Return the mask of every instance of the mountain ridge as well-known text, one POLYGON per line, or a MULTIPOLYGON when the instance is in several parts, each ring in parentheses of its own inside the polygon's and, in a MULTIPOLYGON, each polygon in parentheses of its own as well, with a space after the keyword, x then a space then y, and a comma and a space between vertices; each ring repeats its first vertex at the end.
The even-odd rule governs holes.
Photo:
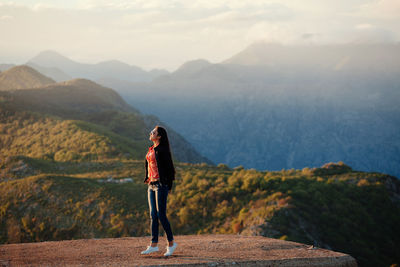
POLYGON ((314 69, 324 69, 338 71, 353 71, 358 70, 379 71, 383 69, 386 71, 394 70, 399 68, 400 57, 397 52, 400 48, 400 43, 366 44, 351 44, 329 45, 312 45, 292 46, 273 43, 258 42, 251 45, 235 55, 223 61, 222 64, 233 64, 253 66, 282 67, 300 67, 314 69), (372 62, 376 64, 367 64, 372 62))
POLYGON ((13 90, 33 88, 38 87, 45 86, 56 82, 50 78, 45 76, 32 68, 26 65, 22 65, 20 66, 16 66, 9 69, 5 71, 0 73, 0 90, 13 90))
MULTIPOLYGON (((48 50, 40 53, 28 61, 28 64, 35 64, 43 68, 56 68, 73 78, 84 78, 92 80, 96 80, 109 77, 134 82, 149 81, 168 72, 161 70, 146 71, 139 67, 122 62, 118 60, 109 60, 100 62, 95 64, 81 63, 70 59, 54 51, 48 50)), ((50 75, 54 75, 49 72, 47 73, 50 75)))
POLYGON ((194 60, 188 61, 181 65, 177 70, 173 72, 173 75, 188 75, 193 74, 200 71, 205 68, 211 65, 212 64, 208 61, 204 59, 196 59, 198 60, 194 60))

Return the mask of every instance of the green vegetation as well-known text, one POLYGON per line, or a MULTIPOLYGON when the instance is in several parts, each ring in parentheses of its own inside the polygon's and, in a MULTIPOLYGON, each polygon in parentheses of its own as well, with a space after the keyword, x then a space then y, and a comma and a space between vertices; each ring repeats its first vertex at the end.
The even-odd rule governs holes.
MULTIPOLYGON (((30 112, 24 112, 5 110, 0 107, 0 157, 23 155, 34 158, 48 159, 58 161, 102 160, 112 158, 143 158, 147 145, 143 136, 139 139, 129 138, 126 136, 117 134, 105 126, 84 121, 76 120, 63 120, 59 118, 30 112)), ((115 117, 124 115, 116 112, 115 117)), ((104 116, 105 120, 111 116, 104 116)), ((121 120, 110 120, 118 122, 121 120)))
POLYGON ((103 237, 138 236, 143 235, 147 230, 147 224, 144 217, 146 205, 145 195, 140 192, 143 188, 132 183, 121 186, 110 184, 100 184, 96 180, 83 178, 79 179, 64 176, 46 175, 39 175, 17 180, 0 183, 1 204, 0 209, 0 221, 1 225, 0 240, 3 243, 32 242, 37 241, 103 237))
POLYGON ((218 168, 202 167, 190 167, 180 174, 182 178, 169 200, 169 206, 174 208, 169 210, 169 214, 176 231, 181 234, 198 233, 236 233, 267 236, 306 243, 347 253, 357 258, 361 265, 380 266, 400 262, 399 252, 400 232, 398 225, 400 218, 400 182, 395 178, 383 174, 352 171, 350 167, 341 163, 325 165, 321 168, 297 170, 283 170, 279 172, 264 172, 240 169, 229 171, 218 168))
MULTIPOLYGON (((400 231, 397 225, 400 219, 399 191, 400 183, 396 178, 384 174, 357 172, 342 163, 325 165, 321 168, 264 172, 240 168, 230 169, 222 165, 217 167, 201 164, 176 163, 177 179, 173 191, 169 196, 168 213, 175 234, 234 233, 246 235, 260 235, 300 242, 347 253, 355 257, 361 266, 385 266, 400 262, 399 253, 400 231)), ((0 242, 6 243, 85 238, 92 238, 149 235, 149 219, 146 195, 146 187, 142 182, 144 172, 142 160, 114 160, 90 162, 59 162, 21 157, 11 157, 0 168, 3 172, 3 181, 0 185, 0 242), (32 175, 17 178, 11 170, 23 165, 36 172, 32 175), (133 182, 123 184, 99 182, 111 176, 114 180, 129 177, 133 178, 133 182)))

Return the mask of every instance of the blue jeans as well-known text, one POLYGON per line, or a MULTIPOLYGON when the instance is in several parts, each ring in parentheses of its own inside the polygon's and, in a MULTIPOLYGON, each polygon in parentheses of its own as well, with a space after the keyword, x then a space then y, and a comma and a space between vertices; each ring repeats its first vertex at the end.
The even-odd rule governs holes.
POLYGON ((159 234, 159 220, 162 225, 167 236, 168 241, 173 241, 173 236, 170 224, 167 218, 166 213, 167 200, 168 192, 168 187, 165 185, 158 184, 154 185, 149 185, 148 190, 148 201, 150 210, 151 220, 152 243, 157 243, 159 234))

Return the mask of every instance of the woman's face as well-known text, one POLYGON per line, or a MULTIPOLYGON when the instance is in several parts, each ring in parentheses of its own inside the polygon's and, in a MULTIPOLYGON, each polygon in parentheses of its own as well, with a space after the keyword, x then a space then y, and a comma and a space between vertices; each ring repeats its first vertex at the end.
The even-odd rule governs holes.
POLYGON ((157 128, 154 128, 150 133, 149 140, 154 141, 159 140, 160 138, 159 134, 158 136, 157 128))

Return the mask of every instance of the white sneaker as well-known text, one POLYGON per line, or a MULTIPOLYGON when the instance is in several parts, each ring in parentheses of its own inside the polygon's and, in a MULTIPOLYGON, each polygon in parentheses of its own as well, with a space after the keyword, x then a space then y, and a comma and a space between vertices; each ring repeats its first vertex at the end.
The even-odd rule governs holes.
POLYGON ((147 249, 141 252, 142 255, 148 254, 159 251, 159 250, 158 246, 155 247, 149 246, 148 245, 147 249))
POLYGON ((171 246, 167 246, 167 250, 165 254, 163 255, 166 256, 171 256, 177 247, 177 244, 178 243, 174 242, 173 246, 169 247, 171 246))

